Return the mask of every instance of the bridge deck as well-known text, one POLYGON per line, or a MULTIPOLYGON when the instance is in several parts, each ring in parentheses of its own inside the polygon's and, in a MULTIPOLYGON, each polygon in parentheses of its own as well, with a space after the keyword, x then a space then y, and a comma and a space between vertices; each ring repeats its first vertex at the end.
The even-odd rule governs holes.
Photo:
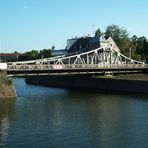
POLYGON ((42 74, 73 74, 77 73, 82 74, 87 74, 104 73, 108 72, 117 73, 148 73, 148 67, 121 67, 115 68, 116 67, 112 68, 88 68, 82 69, 78 68, 68 69, 55 69, 57 70, 53 69, 37 69, 31 70, 27 69, 17 70, 18 69, 13 70, 9 70, 7 71, 8 75, 28 75, 39 74, 37 75, 42 74))

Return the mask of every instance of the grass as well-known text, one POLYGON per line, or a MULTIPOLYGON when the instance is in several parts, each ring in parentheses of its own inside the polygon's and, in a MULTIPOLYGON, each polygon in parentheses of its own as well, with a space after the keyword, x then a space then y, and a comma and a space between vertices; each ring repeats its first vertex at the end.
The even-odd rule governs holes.
POLYGON ((5 84, 0 83, 0 89, 3 96, 6 96, 5 85, 5 84))

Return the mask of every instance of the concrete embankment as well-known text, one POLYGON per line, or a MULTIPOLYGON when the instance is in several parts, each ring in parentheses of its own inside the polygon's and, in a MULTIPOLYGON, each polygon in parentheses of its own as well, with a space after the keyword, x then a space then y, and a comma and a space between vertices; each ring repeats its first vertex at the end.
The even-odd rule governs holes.
POLYGON ((93 77, 82 75, 84 76, 76 76, 78 75, 72 76, 57 75, 53 75, 41 76, 38 75, 34 76, 28 76, 26 79, 26 83, 41 85, 43 85, 51 87, 56 87, 72 89, 76 89, 96 90, 110 91, 131 92, 148 93, 148 75, 144 75, 120 76, 109 77, 93 76, 93 77))
POLYGON ((0 73, 0 99, 3 98, 15 98, 16 96, 16 94, 15 87, 14 87, 12 79, 11 79, 7 76, 7 72, 5 70, 1 70, 0 73))

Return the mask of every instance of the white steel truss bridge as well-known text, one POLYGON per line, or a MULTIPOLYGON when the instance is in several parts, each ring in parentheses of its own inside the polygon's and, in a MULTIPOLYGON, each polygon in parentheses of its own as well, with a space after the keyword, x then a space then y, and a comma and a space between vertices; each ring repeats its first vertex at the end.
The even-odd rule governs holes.
POLYGON ((87 52, 71 55, 66 55, 48 58, 35 60, 19 62, 11 62, 7 63, 7 73, 10 75, 14 75, 21 74, 19 75, 47 74, 54 74, 52 73, 59 74, 76 74, 74 73, 81 74, 86 74, 101 73, 112 72, 117 73, 128 72, 126 73, 133 72, 147 72, 148 70, 148 66, 142 62, 134 60, 125 56, 119 52, 120 51, 111 47, 102 47, 87 52))

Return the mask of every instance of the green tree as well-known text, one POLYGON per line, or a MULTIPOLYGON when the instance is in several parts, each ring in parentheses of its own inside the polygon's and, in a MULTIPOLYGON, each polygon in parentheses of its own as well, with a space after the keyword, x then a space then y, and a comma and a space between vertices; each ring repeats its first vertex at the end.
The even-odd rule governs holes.
POLYGON ((51 55, 51 49, 44 49, 40 51, 40 57, 43 58, 49 58, 51 55))
POLYGON ((51 48, 51 50, 54 50, 55 48, 54 44, 51 48))
POLYGON ((136 49, 137 51, 138 42, 137 44, 138 38, 136 35, 133 35, 130 39, 130 45, 131 53, 131 57, 136 60, 141 60, 141 55, 137 53, 136 49))
POLYGON ((136 51, 138 45, 137 40, 138 42, 138 37, 135 35, 133 35, 130 39, 130 46, 132 49, 132 50, 136 51))
POLYGON ((121 53, 125 54, 127 56, 129 55, 130 41, 129 34, 126 29, 125 29, 122 27, 120 27, 116 25, 110 25, 108 26, 107 27, 105 33, 106 35, 111 36, 121 51, 121 53))
POLYGON ((95 36, 99 36, 99 37, 103 34, 99 28, 98 28, 95 33, 95 36))
POLYGON ((147 40, 146 37, 143 36, 143 37, 138 38, 137 43, 138 44, 137 47, 137 53, 141 54, 143 57, 144 55, 147 44, 147 40))
POLYGON ((39 54, 37 50, 33 50, 29 52, 26 52, 25 56, 26 54, 26 59, 29 60, 34 60, 39 58, 39 54))

